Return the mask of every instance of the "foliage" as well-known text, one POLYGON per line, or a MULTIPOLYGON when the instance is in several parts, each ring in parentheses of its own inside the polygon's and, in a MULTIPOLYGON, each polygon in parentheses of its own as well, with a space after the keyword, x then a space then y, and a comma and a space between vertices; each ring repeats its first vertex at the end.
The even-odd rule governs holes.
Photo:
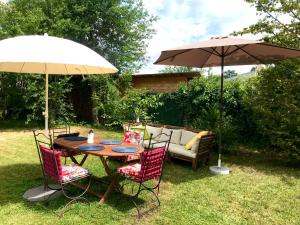
POLYGON ((263 39, 268 42, 276 43, 284 46, 289 47, 299 48, 300 44, 299 39, 300 23, 300 19, 299 0, 291 0, 287 1, 281 0, 244 0, 256 7, 257 13, 262 18, 255 24, 251 25, 247 28, 244 28, 242 31, 234 32, 235 35, 248 34, 248 33, 255 34, 263 34, 263 39))
MULTIPOLYGON (((260 134, 265 140, 272 145, 273 151, 280 150, 283 155, 288 155, 292 158, 300 158, 299 145, 299 129, 300 123, 298 118, 300 117, 299 108, 299 98, 297 97, 299 92, 299 71, 300 65, 299 60, 290 60, 276 65, 260 72, 257 82, 254 82, 248 91, 246 100, 253 106, 246 108, 254 113, 251 118, 260 134)), ((299 0, 284 1, 280 0, 245 0, 255 6, 261 18, 258 22, 234 34, 262 34, 265 41, 272 42, 284 46, 294 48, 300 48, 299 38, 300 34, 300 19, 299 0)))
MULTIPOLYGON (((5 74, 0 74, 0 94, 1 98, 0 103, 0 107, 2 111, 2 118, 6 119, 10 118, 15 119, 26 119, 27 123, 34 122, 43 122, 42 114, 45 104, 45 99, 44 95, 45 91, 45 85, 44 76, 34 75, 27 75, 5 74)), ((69 77, 49 77, 49 114, 50 124, 57 120, 61 122, 66 122, 72 120, 74 116, 72 112, 72 105, 68 101, 68 96, 71 87, 69 83, 68 84, 69 77)))
POLYGON ((238 75, 238 73, 234 70, 226 70, 224 73, 224 77, 225 79, 234 77, 238 75))
MULTIPOLYGON (((119 90, 123 94, 130 86, 131 74, 140 68, 146 59, 145 54, 147 42, 155 31, 150 27, 155 18, 145 10, 141 0, 115 0, 111 1, 95 0, 78 1, 74 0, 49 0, 45 1, 33 0, 13 0, 4 4, 0 2, 0 39, 19 35, 42 34, 46 32, 50 35, 66 38, 79 42, 91 48, 103 56, 120 70, 121 76, 114 76, 113 79, 93 78, 88 80, 96 93, 93 93, 95 122, 99 121, 112 124, 112 118, 117 118, 119 90), (104 86, 104 90, 99 89, 104 86)), ((2 116, 13 118, 21 118, 23 114, 27 114, 28 121, 34 120, 42 121, 44 87, 42 77, 26 75, 27 82, 23 76, 13 76, 8 78, 1 74, 0 81, 0 90, 2 99, 0 101, 0 112, 2 116), (21 80, 27 84, 21 87, 13 85, 21 80), (17 89, 7 92, 7 83, 17 89)), ((68 117, 72 121, 73 115, 70 111, 72 107, 68 98, 71 88, 68 82, 68 78, 49 78, 50 90, 50 119, 60 120, 68 117), (56 90, 51 92, 51 85, 56 90)))
POLYGON ((93 107, 94 123, 98 124, 101 123, 107 126, 112 126, 120 124, 121 119, 120 118, 121 111, 120 110, 120 93, 117 87, 116 82, 112 77, 103 75, 105 76, 89 76, 89 80, 92 87, 93 92, 92 97, 93 103, 93 107))
POLYGON ((261 133, 266 136, 272 145, 278 147, 273 150, 279 150, 283 154, 288 155, 292 158, 296 158, 300 159, 300 129, 299 131, 300 123, 300 98, 299 94, 300 90, 300 82, 290 82, 292 81, 299 80, 300 76, 300 69, 298 65, 289 61, 279 63, 276 67, 269 67, 259 73, 259 77, 254 87, 256 93, 252 95, 247 95, 247 100, 252 106, 255 113, 257 124, 261 130, 261 133))
MULTIPOLYGON (((176 92, 170 93, 162 94, 160 98, 163 103, 163 107, 159 107, 155 111, 157 114, 154 119, 163 124, 172 124, 182 126, 190 126, 201 129, 205 129, 213 131, 218 134, 219 132, 219 104, 220 86, 219 82, 220 78, 219 76, 210 76, 208 77, 197 77, 190 81, 188 85, 181 85, 176 92)), ((238 118, 241 118, 241 113, 244 107, 242 102, 243 96, 242 87, 242 83, 237 81, 227 81, 224 85, 224 99, 223 103, 224 107, 223 128, 224 143, 229 144, 235 141, 238 137, 242 139, 245 134, 243 133, 238 133, 238 130, 246 130, 247 134, 252 132, 246 128, 240 126, 240 122, 238 118)))
POLYGON ((155 115, 154 113, 150 114, 149 111, 153 111, 154 110, 160 106, 162 106, 162 102, 159 100, 160 96, 160 94, 151 94, 144 90, 134 89, 129 89, 126 93, 124 97, 122 99, 122 108, 123 116, 124 114, 123 120, 138 120, 136 119, 145 120, 152 120, 155 115))
POLYGON ((202 69, 190 67, 180 66, 166 66, 158 72, 163 73, 178 73, 193 72, 197 72, 201 73, 202 71, 202 69))
POLYGON ((62 37, 76 41, 85 45, 91 48, 103 56, 114 65, 122 71, 130 70, 134 71, 140 68, 145 59, 145 53, 147 45, 147 41, 151 38, 154 31, 151 27, 151 23, 156 19, 148 13, 144 8, 141 0, 116 0, 112 1, 98 0, 88 0, 84 1, 68 0, 50 0, 46 1, 28 0, 14 0, 0 6, 0 11, 3 12, 0 16, 0 39, 13 36, 25 34, 42 34, 46 32, 50 35, 62 37))

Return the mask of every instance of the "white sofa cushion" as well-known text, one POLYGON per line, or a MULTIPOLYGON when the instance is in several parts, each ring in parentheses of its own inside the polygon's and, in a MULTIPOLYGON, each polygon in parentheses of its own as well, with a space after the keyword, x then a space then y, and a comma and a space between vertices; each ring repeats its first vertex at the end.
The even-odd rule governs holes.
POLYGON ((200 139, 197 139, 192 146, 191 150, 188 150, 185 148, 187 151, 191 151, 192 152, 197 153, 199 148, 200 139))
POLYGON ((172 144, 172 142, 169 146, 169 152, 172 153, 188 157, 192 158, 196 158, 196 153, 192 151, 189 151, 185 149, 184 145, 172 144))
POLYGON ((179 144, 180 142, 181 135, 182 131, 181 129, 173 129, 175 130, 171 129, 163 128, 162 131, 162 133, 160 137, 160 141, 168 141, 170 137, 165 135, 170 135, 171 131, 173 131, 172 136, 170 142, 170 143, 179 144))
POLYGON ((184 145, 183 146, 187 144, 195 135, 196 135, 198 134, 190 131, 184 130, 182 130, 182 133, 180 141, 180 145, 184 145))
POLYGON ((146 125, 146 129, 149 137, 150 138, 151 133, 153 134, 152 139, 156 140, 160 140, 160 136, 162 131, 162 128, 160 127, 155 127, 146 125))

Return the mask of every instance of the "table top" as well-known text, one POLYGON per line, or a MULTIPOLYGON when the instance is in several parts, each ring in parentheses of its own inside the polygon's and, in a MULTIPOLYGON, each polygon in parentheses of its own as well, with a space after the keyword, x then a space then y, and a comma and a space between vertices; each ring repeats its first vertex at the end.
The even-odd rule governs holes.
POLYGON ((99 138, 95 138, 93 144, 88 144, 87 141, 76 141, 66 140, 63 138, 59 138, 54 140, 54 143, 64 148, 65 149, 73 151, 78 151, 83 153, 84 154, 89 154, 99 156, 108 156, 115 157, 126 156, 134 154, 139 154, 143 152, 144 152, 144 148, 141 146, 133 145, 135 144, 124 143, 116 145, 111 145, 97 144, 104 140, 108 140, 107 139, 99 138), (124 146, 133 147, 138 147, 138 151, 134 153, 120 153, 112 151, 112 148, 117 147, 121 147, 119 146, 126 147, 124 146), (104 146, 105 148, 104 150, 96 151, 82 151, 77 148, 79 146, 87 146, 89 145, 95 145, 104 146))

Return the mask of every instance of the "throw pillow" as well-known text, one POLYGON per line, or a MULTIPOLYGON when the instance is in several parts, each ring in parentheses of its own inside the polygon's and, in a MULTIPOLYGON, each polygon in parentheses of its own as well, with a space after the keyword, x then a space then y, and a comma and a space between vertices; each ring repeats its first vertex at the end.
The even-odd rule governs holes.
POLYGON ((143 134, 142 134, 138 132, 130 131, 126 131, 124 135, 124 137, 123 142, 132 144, 141 145, 142 147, 143 143, 143 134))
POLYGON ((166 135, 170 135, 171 131, 173 131, 172 136, 170 142, 170 143, 179 144, 181 136, 182 130, 180 129, 176 129, 172 130, 172 129, 163 128, 162 131, 160 138, 160 141, 167 141, 169 140, 169 136, 166 135))
POLYGON ((199 139, 200 142, 201 137, 205 135, 209 134, 209 131, 201 131, 188 141, 188 142, 185 146, 186 149, 189 150, 190 150, 195 142, 199 139))
POLYGON ((157 140, 159 140, 162 130, 162 128, 160 127, 155 127, 146 125, 146 129, 150 139, 151 132, 153 134, 152 139, 157 140))
POLYGON ((189 131, 183 129, 182 132, 181 138, 180 141, 180 145, 185 145, 198 133, 196 133, 189 131))
POLYGON ((130 130, 135 131, 140 133, 144 133, 144 140, 150 139, 149 138, 149 136, 145 126, 141 125, 137 125, 139 126, 134 126, 130 127, 130 130))

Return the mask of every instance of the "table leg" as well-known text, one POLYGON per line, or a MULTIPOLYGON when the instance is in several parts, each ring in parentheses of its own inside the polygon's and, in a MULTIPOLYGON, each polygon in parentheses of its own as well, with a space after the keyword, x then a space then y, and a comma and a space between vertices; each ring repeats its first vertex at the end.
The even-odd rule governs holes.
POLYGON ((81 161, 79 165, 82 166, 86 160, 88 156, 88 154, 85 154, 85 155, 81 161))
POLYGON ((74 156, 70 155, 70 160, 71 158, 72 162, 78 165, 79 165, 78 161, 76 160, 74 156))
POLYGON ((115 186, 117 181, 117 175, 114 175, 112 178, 111 182, 108 187, 106 191, 103 196, 100 197, 100 199, 99 204, 103 204, 105 200, 106 197, 108 196, 115 186))
POLYGON ((99 156, 100 159, 104 167, 107 174, 108 175, 110 176, 112 173, 112 172, 108 165, 107 164, 107 163, 103 156, 99 156))

